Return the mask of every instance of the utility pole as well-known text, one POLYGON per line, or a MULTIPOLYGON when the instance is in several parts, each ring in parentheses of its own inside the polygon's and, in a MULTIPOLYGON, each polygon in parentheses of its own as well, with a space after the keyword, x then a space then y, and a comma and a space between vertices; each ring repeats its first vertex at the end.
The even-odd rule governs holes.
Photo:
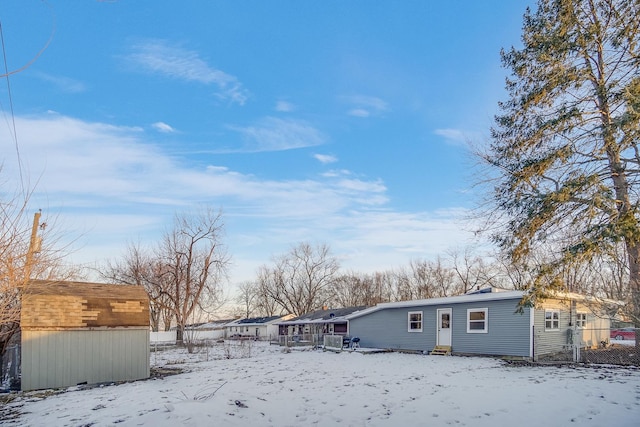
POLYGON ((41 215, 41 210, 40 210, 34 214, 34 220, 32 228, 30 242, 27 254, 26 255, 25 269, 24 286, 26 286, 30 279, 34 254, 41 251, 41 242, 37 234, 37 230, 39 226, 41 215))

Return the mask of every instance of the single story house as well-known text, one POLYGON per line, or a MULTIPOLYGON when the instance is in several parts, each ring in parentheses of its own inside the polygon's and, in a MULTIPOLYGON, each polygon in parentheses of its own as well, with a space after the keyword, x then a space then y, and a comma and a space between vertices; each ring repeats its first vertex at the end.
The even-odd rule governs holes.
MULTIPOLYGON (((225 320, 217 320, 189 325, 185 326, 184 339, 191 341, 214 340, 224 339, 225 335, 225 330, 224 326, 228 323, 233 321, 236 319, 229 319, 225 320)), ((150 337, 151 344, 175 344, 177 337, 177 327, 173 326, 167 331, 163 331, 151 332, 150 337)))
POLYGON ((225 336, 225 326, 230 323, 236 319, 227 319, 225 320, 219 320, 211 321, 204 323, 196 325, 188 326, 186 329, 187 333, 192 334, 193 338, 197 340, 210 339, 223 339, 225 336))
POLYGON ((517 312, 518 304, 524 296, 523 291, 504 291, 493 288, 488 288, 476 292, 458 296, 399 302, 383 303, 347 316, 350 335, 360 337, 360 345, 364 347, 414 351, 428 353, 439 347, 452 354, 506 356, 534 360, 544 355, 571 351, 575 346, 594 347, 609 339, 610 317, 604 313, 603 306, 585 296, 574 294, 560 294, 543 302, 539 308, 523 307, 521 313, 517 312))
POLYGON ((240 339, 244 338, 261 339, 269 339, 278 335, 278 322, 291 318, 291 315, 279 316, 260 317, 240 319, 235 320, 224 325, 225 335, 226 338, 235 338, 240 339))
POLYGON ((66 387, 81 384, 91 384, 142 379, 150 376, 149 343, 149 297, 142 286, 114 285, 81 282, 31 281, 22 297, 21 320, 21 389, 26 390, 66 387))
POLYGON ((338 334, 341 335, 349 335, 349 325, 346 316, 365 309, 366 306, 351 307, 334 309, 324 308, 278 323, 279 330, 278 334, 282 336, 338 334))

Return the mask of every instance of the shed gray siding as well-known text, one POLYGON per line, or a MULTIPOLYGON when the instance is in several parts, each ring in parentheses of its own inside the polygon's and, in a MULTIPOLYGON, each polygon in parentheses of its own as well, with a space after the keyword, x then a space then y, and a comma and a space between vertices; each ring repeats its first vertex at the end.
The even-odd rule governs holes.
POLYGON ((437 332, 437 309, 452 308, 451 324, 452 330, 452 349, 453 353, 526 357, 530 357, 531 337, 530 313, 528 308, 523 314, 514 313, 520 298, 491 301, 481 301, 436 305, 417 305, 412 307, 392 308, 385 308, 350 319, 350 331, 352 336, 358 336, 362 347, 385 348, 429 352, 435 347, 437 332), (467 309, 488 308, 488 333, 467 333, 467 309), (409 311, 423 311, 423 332, 408 332, 407 316, 409 311))
POLYGON ((111 329, 59 330, 47 331, 26 330, 22 332, 22 375, 21 384, 22 390, 30 390, 71 386, 83 383, 94 384, 103 382, 124 381, 148 378, 150 374, 149 357, 149 328, 115 328, 111 329))

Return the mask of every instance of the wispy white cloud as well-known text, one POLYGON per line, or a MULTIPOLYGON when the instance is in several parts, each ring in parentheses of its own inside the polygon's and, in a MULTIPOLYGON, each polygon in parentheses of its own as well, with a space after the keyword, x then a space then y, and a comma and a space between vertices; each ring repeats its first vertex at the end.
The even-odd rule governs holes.
POLYGON ((241 133, 247 141, 247 145, 243 149, 243 151, 257 152, 266 151, 280 151, 321 145, 324 144, 326 138, 321 132, 310 124, 301 120, 287 119, 283 119, 272 117, 266 117, 253 125, 245 127, 231 127, 231 129, 241 133))
POLYGON ((235 76, 226 73, 209 65, 206 61, 201 58, 197 52, 170 43, 164 40, 157 40, 153 39, 141 42, 133 45, 129 53, 124 58, 137 68, 151 73, 155 73, 182 80, 196 82, 208 85, 215 85, 219 88, 218 96, 242 106, 248 98, 248 92, 242 85, 235 76))
POLYGON ((334 155, 318 154, 314 154, 314 158, 320 162, 321 163, 325 164, 334 163, 338 161, 337 157, 333 156, 334 155))
POLYGON ((352 116, 365 118, 367 117, 379 115, 389 110, 389 107, 387 103, 381 99, 376 97, 359 95, 354 95, 350 96, 345 96, 341 97, 342 101, 353 106, 347 113, 352 116))
POLYGON ((287 101, 281 100, 277 101, 275 108, 277 112, 290 112, 295 111, 296 108, 295 105, 287 101))
MULTIPOLYGON (((251 276, 257 263, 267 263, 271 255, 286 251, 293 243, 312 240, 326 242, 344 261, 343 266, 370 271, 402 264, 413 258, 428 256, 460 242, 467 235, 457 222, 461 215, 453 213, 402 212, 392 209, 386 184, 382 180, 364 177, 345 169, 336 169, 320 176, 288 177, 284 179, 266 178, 239 172, 223 164, 191 165, 164 152, 161 147, 149 142, 140 128, 88 122, 54 114, 41 117, 18 117, 16 124, 20 138, 20 149, 26 173, 39 181, 32 198, 33 206, 46 208, 46 212, 57 211, 76 229, 87 230, 80 239, 85 248, 73 257, 78 263, 114 256, 130 241, 156 242, 176 211, 186 211, 200 204, 223 208, 228 234, 237 237, 231 240, 229 251, 247 271, 231 274, 251 276)), ((17 176, 17 162, 6 156, 0 173, 6 189, 9 177, 17 176)), ((5 153, 15 152, 6 127, 0 127, 0 150, 5 153)))
POLYGON ((352 116, 365 118, 370 116, 371 114, 369 110, 364 109, 360 108, 355 108, 357 109, 353 109, 349 110, 348 114, 352 116))
POLYGON ((60 90, 67 93, 78 93, 85 92, 87 89, 86 84, 82 82, 71 78, 60 76, 56 76, 46 73, 35 71, 34 74, 37 78, 50 83, 57 87, 60 90))
POLYGON ((450 128, 444 128, 440 129, 436 129, 434 132, 435 134, 445 138, 446 142, 452 145, 464 146, 468 146, 470 142, 475 141, 481 141, 482 137, 480 133, 476 132, 450 128))
POLYGON ((154 129, 160 132, 165 133, 174 133, 176 130, 174 128, 167 124, 163 122, 156 122, 151 125, 154 129))
POLYGON ((334 177, 349 176, 353 175, 350 171, 342 169, 343 170, 331 170, 323 173, 323 176, 328 177, 334 177))

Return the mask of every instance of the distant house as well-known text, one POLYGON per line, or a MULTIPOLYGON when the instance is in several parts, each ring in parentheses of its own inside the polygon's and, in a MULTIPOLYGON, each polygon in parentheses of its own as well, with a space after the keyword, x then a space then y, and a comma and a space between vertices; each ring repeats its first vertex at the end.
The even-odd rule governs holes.
POLYGON ((349 335, 349 325, 347 316, 365 309, 367 306, 352 307, 333 309, 329 309, 325 308, 284 321, 278 323, 279 330, 278 334, 281 336, 312 335, 336 334, 337 335, 349 335))
POLYGON ((235 319, 228 319, 224 320, 219 320, 211 321, 204 323, 196 325, 189 326, 185 328, 187 334, 191 334, 192 337, 197 340, 208 339, 223 339, 225 336, 225 326, 230 323, 235 321, 235 319))
POLYGON ((149 300, 144 288, 136 286, 96 284, 97 283, 32 281, 22 301, 21 318, 22 371, 21 384, 22 390, 66 387, 79 384, 91 384, 148 378, 150 374, 149 357, 149 300))
POLYGON ((453 354, 508 356, 529 359, 536 359, 544 355, 570 351, 574 346, 587 347, 597 347, 600 343, 609 339, 609 317, 601 312, 602 306, 584 296, 575 294, 558 294, 555 298, 547 300, 539 308, 523 307, 521 314, 515 311, 524 294, 522 291, 501 291, 489 288, 478 292, 459 296, 379 304, 373 307, 346 316, 351 336, 359 336, 361 347, 367 347, 430 352, 438 346, 453 354))
POLYGON ((224 325, 225 335, 226 338, 239 339, 269 339, 276 336, 278 333, 278 328, 277 323, 280 321, 285 320, 291 317, 291 315, 284 316, 280 316, 260 317, 240 319, 235 320, 224 325))

